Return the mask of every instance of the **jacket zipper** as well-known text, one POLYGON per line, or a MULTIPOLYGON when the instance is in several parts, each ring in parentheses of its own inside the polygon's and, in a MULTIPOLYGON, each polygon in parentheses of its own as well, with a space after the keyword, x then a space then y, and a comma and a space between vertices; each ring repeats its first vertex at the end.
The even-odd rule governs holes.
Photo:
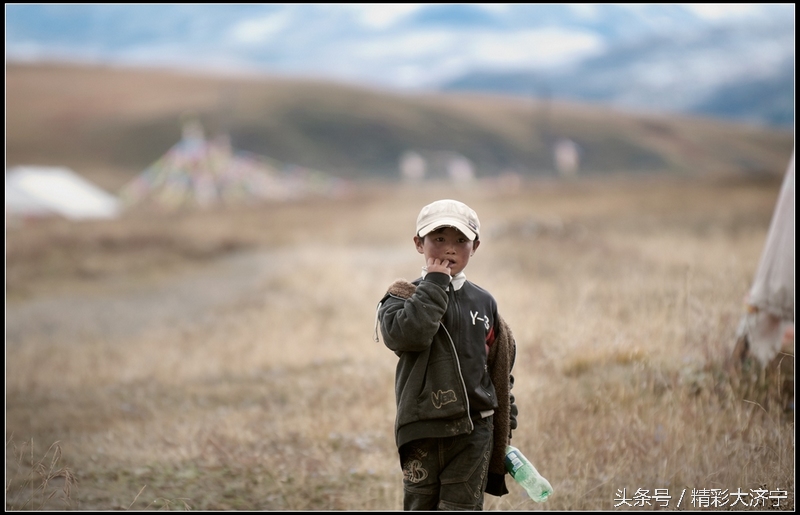
POLYGON ((474 425, 471 418, 470 413, 469 401, 465 384, 461 370, 460 366, 460 362, 458 358, 456 348, 451 336, 442 322, 440 324, 444 330, 447 336, 451 346, 456 363, 458 372, 458 376, 461 383, 463 393, 466 405, 466 413, 470 426, 470 432, 474 429, 474 425))

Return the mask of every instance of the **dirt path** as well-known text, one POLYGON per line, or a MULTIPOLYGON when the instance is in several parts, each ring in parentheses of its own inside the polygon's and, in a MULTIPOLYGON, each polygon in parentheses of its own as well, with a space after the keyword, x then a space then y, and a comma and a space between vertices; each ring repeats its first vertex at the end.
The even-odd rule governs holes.
POLYGON ((261 297, 268 292, 268 280, 289 273, 300 264, 306 266, 320 255, 346 255, 347 267, 384 267, 392 263, 407 269, 415 256, 406 249, 383 248, 311 249, 282 248, 242 252, 230 255, 204 266, 170 276, 143 280, 128 278, 109 280, 94 290, 56 294, 13 303, 6 306, 6 345, 20 345, 29 342, 64 344, 92 341, 129 341, 147 331, 163 327, 176 328, 195 326, 222 310, 230 309, 261 297))
POLYGON ((158 280, 134 281, 129 279, 110 281, 97 291, 61 294, 14 303, 6 307, 6 345, 17 345, 33 340, 67 344, 87 339, 122 340, 134 337, 146 330, 159 326, 180 324, 201 319, 216 308, 232 304, 257 293, 259 284, 274 262, 281 259, 280 252, 255 251, 228 256, 203 267, 158 280))

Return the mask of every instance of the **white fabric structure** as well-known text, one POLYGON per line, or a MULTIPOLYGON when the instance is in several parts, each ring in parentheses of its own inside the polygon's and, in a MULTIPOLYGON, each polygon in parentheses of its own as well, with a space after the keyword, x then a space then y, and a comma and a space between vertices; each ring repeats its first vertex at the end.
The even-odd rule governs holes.
POLYGON ((780 352, 787 339, 787 335, 791 333, 791 343, 793 348, 794 307, 795 219, 795 188, 794 153, 789 163, 754 280, 747 298, 748 311, 741 321, 739 329, 739 337, 746 337, 749 353, 765 366, 780 352))
POLYGON ((7 171, 5 181, 6 214, 10 216, 35 217, 59 215, 72 220, 97 219, 108 219, 118 216, 120 209, 119 202, 116 197, 94 185, 69 169, 64 167, 18 166, 7 171))

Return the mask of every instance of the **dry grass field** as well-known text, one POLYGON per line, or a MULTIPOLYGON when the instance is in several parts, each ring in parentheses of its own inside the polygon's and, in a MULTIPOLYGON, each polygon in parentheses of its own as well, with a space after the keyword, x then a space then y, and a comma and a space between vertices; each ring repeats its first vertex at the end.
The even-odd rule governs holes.
POLYGON ((743 302, 756 268, 780 186, 780 180, 650 178, 477 184, 463 189, 444 184, 360 187, 347 197, 167 216, 131 215, 116 221, 73 223, 58 220, 6 227, 6 509, 107 510, 401 510, 402 477, 393 441, 395 354, 373 340, 376 305, 391 280, 418 277, 422 261, 411 242, 419 207, 442 196, 459 198, 477 210, 484 227, 483 243, 465 272, 472 281, 491 290, 516 337, 515 393, 521 415, 512 440, 551 482, 556 492, 545 504, 534 504, 509 477, 510 496, 486 498, 486 510, 795 509, 794 417, 726 368, 743 302))

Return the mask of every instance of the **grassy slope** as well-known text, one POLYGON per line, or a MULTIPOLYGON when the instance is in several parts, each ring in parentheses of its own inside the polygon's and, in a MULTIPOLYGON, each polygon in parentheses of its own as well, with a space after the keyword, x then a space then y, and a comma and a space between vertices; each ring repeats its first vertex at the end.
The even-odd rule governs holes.
POLYGON ((198 113, 210 134, 228 131, 235 147, 350 178, 367 177, 396 177, 399 156, 408 149, 460 152, 475 162, 479 176, 511 170, 525 175, 554 174, 549 148, 556 137, 570 137, 581 145, 584 171, 601 173, 669 171, 688 174, 781 173, 793 144, 793 133, 698 119, 617 112, 603 107, 485 96, 446 94, 404 95, 331 83, 260 78, 228 78, 157 71, 8 64, 7 69, 7 164, 64 164, 114 190, 157 159, 180 138, 180 120, 189 113, 198 113))

